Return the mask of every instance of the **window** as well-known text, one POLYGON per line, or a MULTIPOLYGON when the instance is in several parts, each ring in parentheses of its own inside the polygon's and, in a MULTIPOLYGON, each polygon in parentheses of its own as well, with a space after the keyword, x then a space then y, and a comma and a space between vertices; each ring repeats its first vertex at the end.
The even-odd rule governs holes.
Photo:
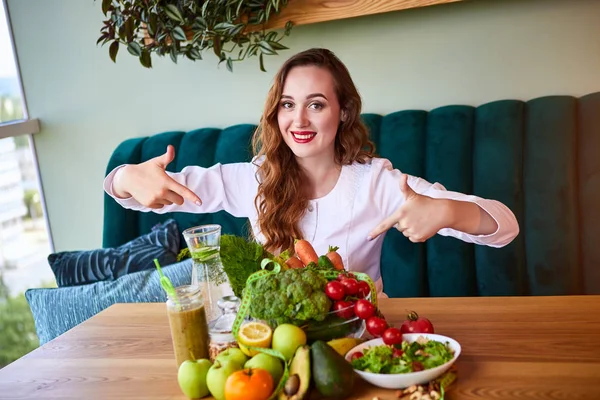
POLYGON ((24 296, 24 291, 31 287, 56 286, 52 272, 47 262, 47 256, 53 251, 39 178, 37 162, 33 143, 33 136, 39 129, 38 121, 29 118, 22 89, 18 66, 16 60, 6 0, 0 0, 0 368, 37 347, 38 343, 30 310, 24 296))

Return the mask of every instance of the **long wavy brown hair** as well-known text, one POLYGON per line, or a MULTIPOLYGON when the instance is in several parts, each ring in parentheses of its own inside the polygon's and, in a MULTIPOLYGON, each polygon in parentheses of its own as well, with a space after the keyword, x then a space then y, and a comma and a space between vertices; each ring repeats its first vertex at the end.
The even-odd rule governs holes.
POLYGON ((298 225, 308 206, 309 194, 305 189, 307 180, 305 174, 297 162, 294 154, 284 141, 279 128, 277 117, 284 85, 287 75, 296 66, 315 66, 327 69, 333 75, 336 96, 345 117, 340 123, 335 140, 335 162, 339 165, 348 165, 354 162, 364 163, 374 156, 374 145, 369 139, 368 131, 360 118, 362 103, 361 98, 345 65, 329 50, 315 48, 296 54, 285 62, 275 76, 273 85, 268 93, 264 110, 258 127, 253 137, 253 150, 255 155, 263 160, 258 166, 259 189, 255 200, 259 227, 266 240, 263 245, 268 251, 275 252, 279 250, 293 249, 294 239, 301 239, 303 235, 298 225))

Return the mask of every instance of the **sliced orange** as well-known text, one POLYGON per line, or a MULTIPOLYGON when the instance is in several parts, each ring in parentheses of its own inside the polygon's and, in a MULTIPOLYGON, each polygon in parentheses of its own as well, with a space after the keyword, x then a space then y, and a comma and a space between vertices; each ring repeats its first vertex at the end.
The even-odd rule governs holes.
POLYGON ((251 350, 247 348, 249 346, 263 348, 270 348, 272 337, 272 330, 269 325, 259 321, 245 322, 240 328, 238 334, 238 344, 241 350, 247 355, 251 357, 259 353, 255 350, 251 350))

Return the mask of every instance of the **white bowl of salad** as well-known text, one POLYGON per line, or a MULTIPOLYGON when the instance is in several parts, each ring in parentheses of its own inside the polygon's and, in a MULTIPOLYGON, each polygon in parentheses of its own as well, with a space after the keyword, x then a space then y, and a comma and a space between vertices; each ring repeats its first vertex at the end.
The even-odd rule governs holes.
POLYGON ((415 334, 403 334, 402 343, 395 345, 386 345, 380 337, 363 343, 350 350, 345 357, 347 361, 351 363, 355 371, 366 381, 376 386, 389 389, 403 389, 415 385, 425 384, 443 375, 452 365, 460 355, 461 347, 459 343, 451 338, 436 334, 419 333, 415 334))

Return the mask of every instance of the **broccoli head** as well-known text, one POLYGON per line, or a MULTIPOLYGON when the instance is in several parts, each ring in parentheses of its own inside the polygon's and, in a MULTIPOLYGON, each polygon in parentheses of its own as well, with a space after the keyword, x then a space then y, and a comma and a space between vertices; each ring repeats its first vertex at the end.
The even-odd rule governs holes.
POLYGON ((245 292, 250 298, 250 313, 251 317, 276 323, 291 323, 297 325, 301 325, 310 320, 323 321, 331 307, 331 300, 325 295, 324 288, 327 283, 327 279, 317 272, 309 269, 289 269, 276 274, 271 274, 248 284, 245 292))

